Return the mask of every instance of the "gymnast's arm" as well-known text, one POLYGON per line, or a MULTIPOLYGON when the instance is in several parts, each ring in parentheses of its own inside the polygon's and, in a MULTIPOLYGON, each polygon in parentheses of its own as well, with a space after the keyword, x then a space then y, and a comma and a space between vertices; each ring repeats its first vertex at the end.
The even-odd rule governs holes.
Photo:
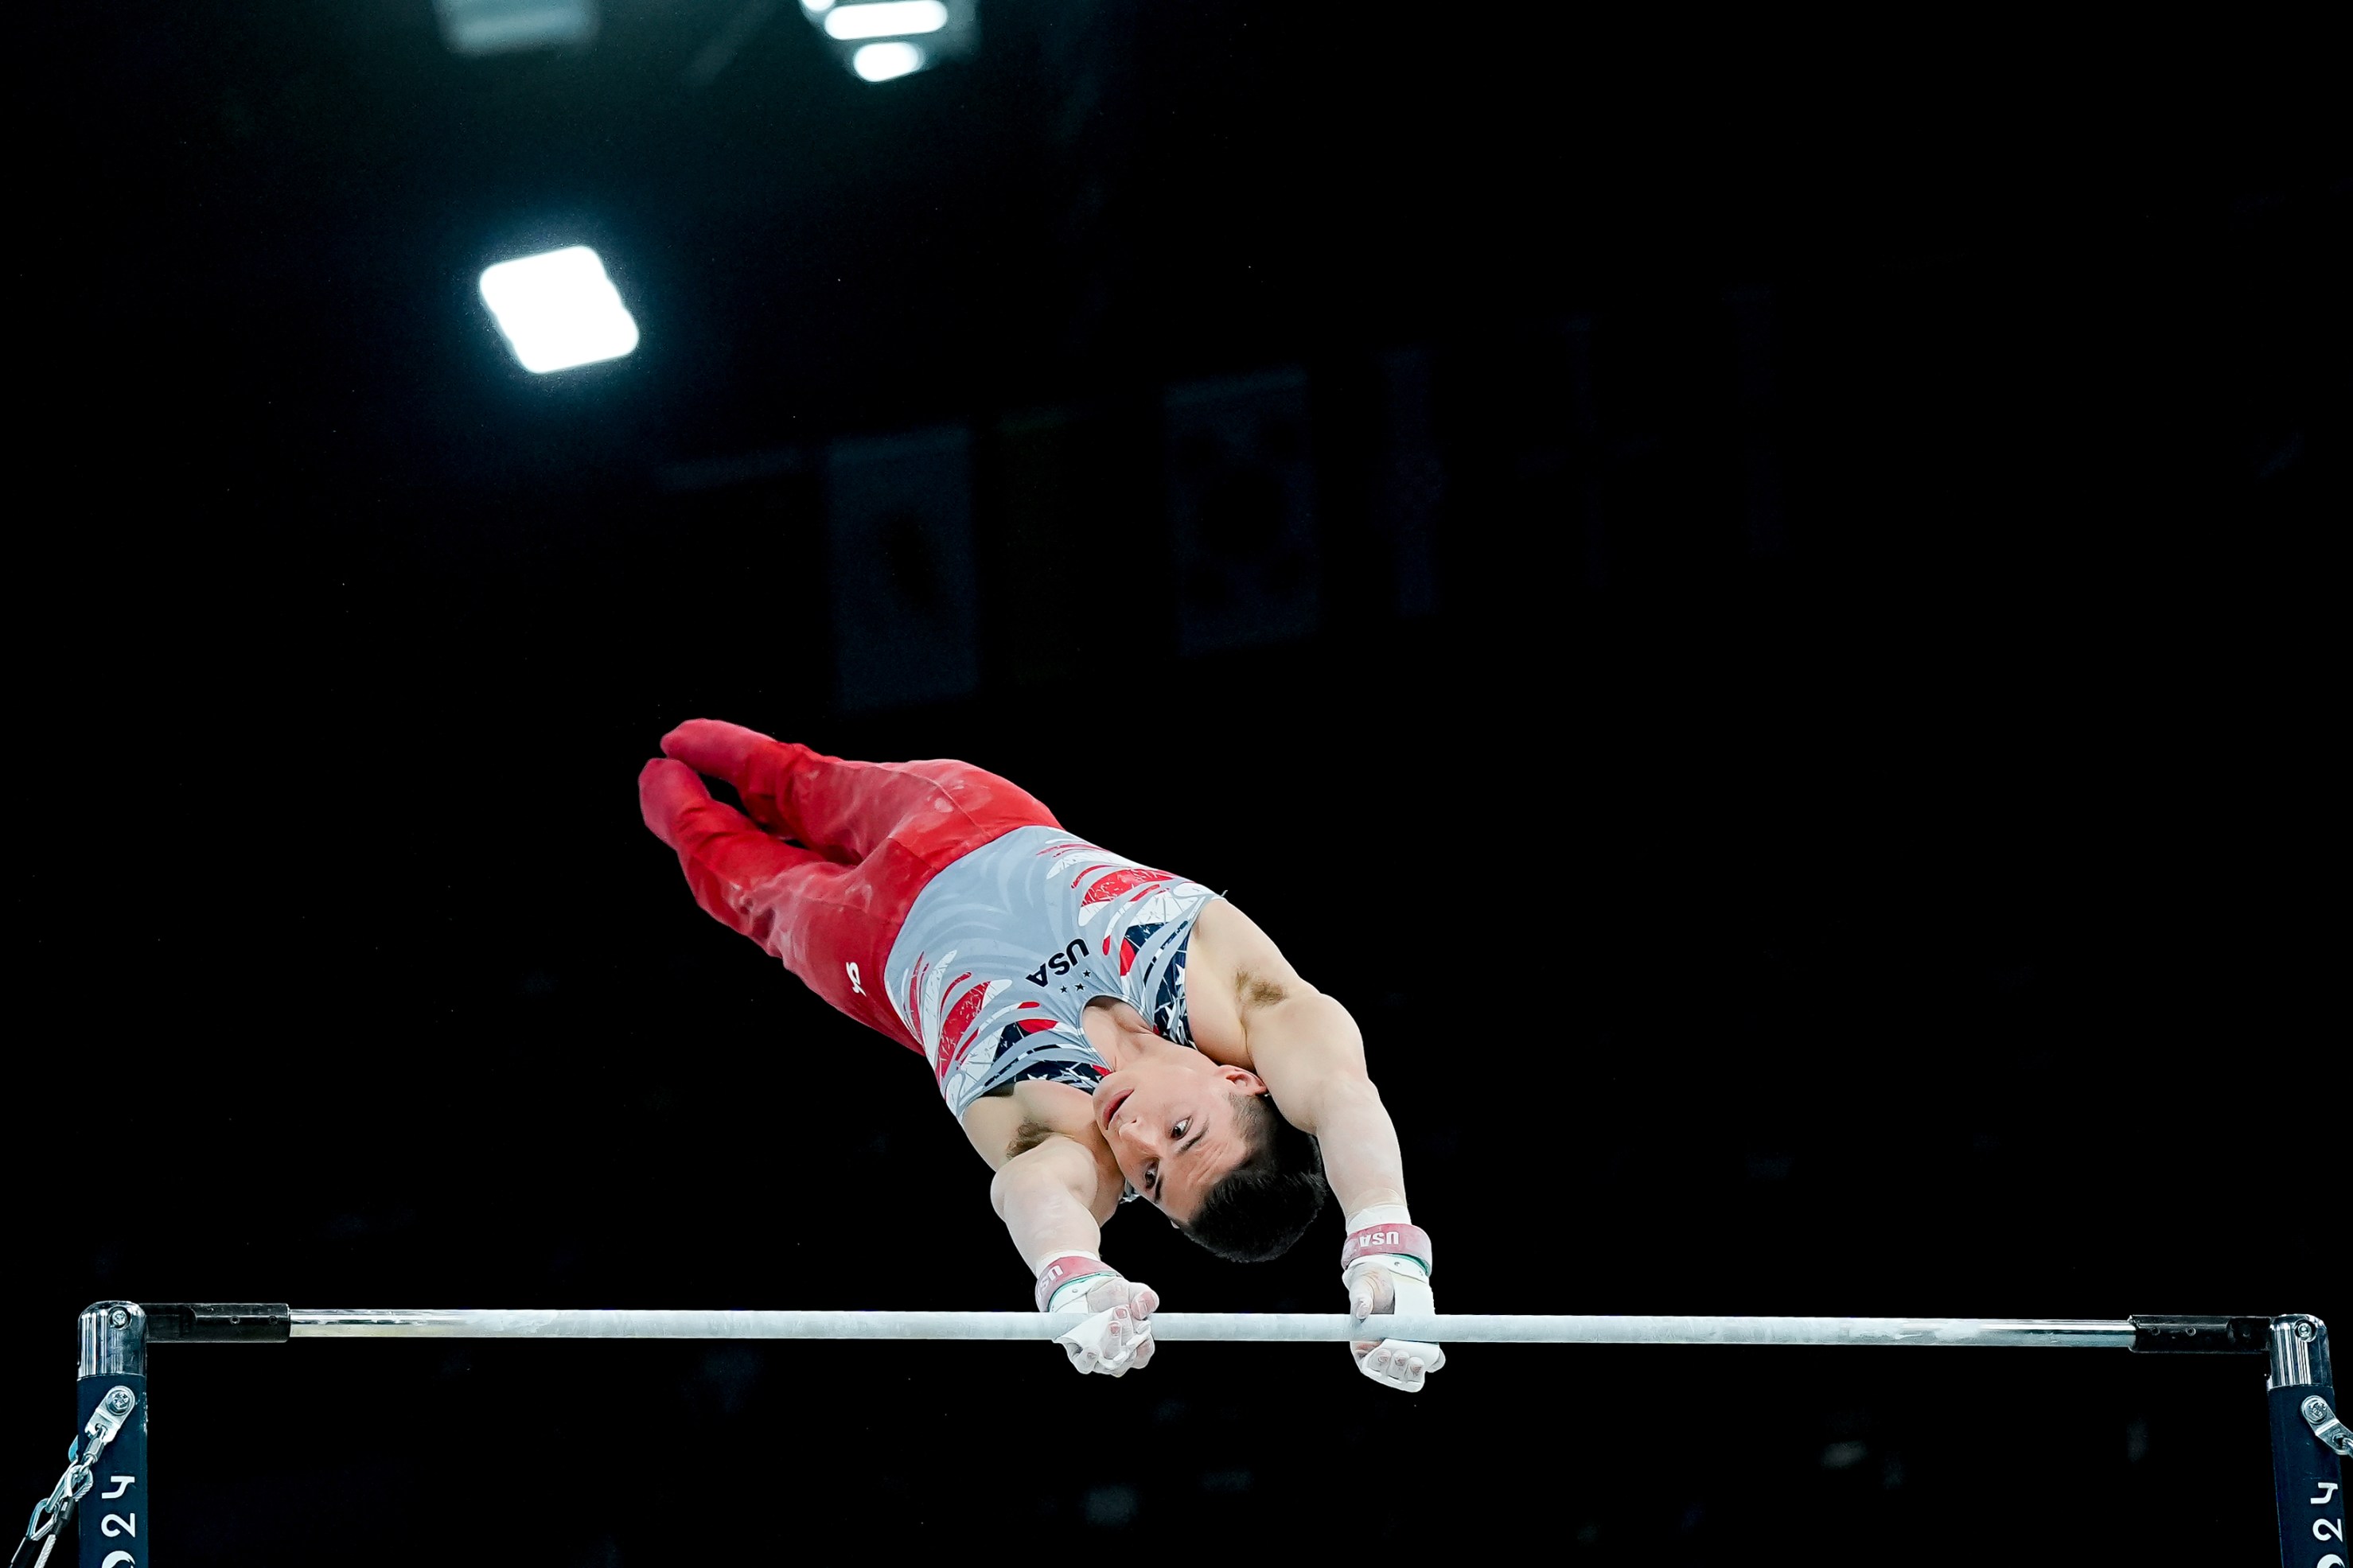
MULTIPOLYGON (((1232 976, 1235 1010, 1250 1059, 1286 1121, 1316 1138, 1324 1173, 1351 1232, 1344 1247, 1343 1277, 1353 1316, 1433 1312, 1427 1235, 1409 1223, 1397 1131, 1366 1068, 1363 1034, 1344 1005, 1308 984, 1258 927, 1229 905, 1221 908, 1212 949, 1232 976)), ((1351 1343, 1359 1370, 1387 1386, 1412 1393, 1445 1363, 1442 1350, 1435 1344, 1388 1339, 1351 1343)))
MULTIPOLYGON (((1006 1150, 990 1186, 991 1203, 1033 1276, 1060 1256, 1097 1254, 1101 1246, 1100 1226, 1115 1209, 1120 1190, 1114 1182, 1106 1194, 1101 1161, 1075 1139, 1038 1129, 1018 1129, 998 1147, 1006 1150)), ((976 1105, 976 1112, 995 1108, 976 1105)), ((982 1133, 974 1127, 976 1143, 982 1133)))
POLYGON ((1091 1314, 1082 1325, 1059 1338, 1076 1371, 1118 1376, 1149 1363, 1154 1348, 1148 1326, 1158 1298, 1149 1287, 1126 1279, 1100 1258, 1100 1226, 1117 1207, 1124 1184, 1107 1147, 1026 1119, 1017 1100, 986 1099, 968 1108, 964 1120, 967 1135, 997 1171, 991 1184, 991 1203, 1038 1282, 1033 1300, 1040 1311, 1081 1310, 1091 1314))
POLYGON ((1366 1072, 1361 1031, 1345 1007, 1293 975, 1268 986, 1263 975, 1252 975, 1241 995, 1240 1015, 1252 1061, 1286 1121, 1317 1139, 1327 1181, 1344 1215, 1355 1215, 1372 1205, 1406 1204, 1400 1142, 1381 1097, 1366 1072), (1279 990, 1279 999, 1253 1003, 1250 993, 1279 990))
MULTIPOLYGON (((1366 1069, 1363 1034, 1345 1007, 1303 979, 1267 934, 1231 903, 1221 900, 1203 914, 1210 961, 1231 980, 1234 1014, 1250 1066, 1266 1083, 1279 1111, 1292 1125, 1317 1139, 1326 1177, 1344 1215, 1353 1215, 1371 1205, 1406 1204, 1401 1150, 1393 1123, 1366 1069)), ((1206 1019, 1205 996, 1196 996, 1197 1031, 1206 1019)))

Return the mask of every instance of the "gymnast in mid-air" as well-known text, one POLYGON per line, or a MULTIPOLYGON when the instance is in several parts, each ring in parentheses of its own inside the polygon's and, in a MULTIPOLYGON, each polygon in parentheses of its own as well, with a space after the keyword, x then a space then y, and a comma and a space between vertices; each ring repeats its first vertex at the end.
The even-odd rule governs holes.
MULTIPOLYGON (((827 1003, 923 1056, 950 1110, 992 1170, 992 1204, 1036 1280, 1039 1310, 1090 1315, 1060 1342, 1079 1372, 1121 1375, 1149 1362, 1156 1293, 1103 1261, 1100 1228, 1126 1199, 1143 1198, 1211 1252, 1240 1262, 1270 1259, 1290 1248, 1321 1212, 1327 1182, 1345 1219, 1342 1277, 1354 1317, 1432 1312, 1429 1237, 1409 1218, 1398 1135, 1366 1068, 1362 1034, 1345 1007, 1304 981, 1257 924, 1210 889, 1105 851, 1062 828, 1043 805, 1008 781, 957 761, 876 763, 840 760, 729 723, 698 719, 671 731, 638 778, 643 820, 673 850, 702 908, 777 958, 827 1003), (733 785, 744 810, 712 799, 700 773, 733 785)), ((1445 1362, 1436 1344, 1373 1338, 1351 1345, 1359 1369, 1384 1385, 1414 1392, 1445 1362)))

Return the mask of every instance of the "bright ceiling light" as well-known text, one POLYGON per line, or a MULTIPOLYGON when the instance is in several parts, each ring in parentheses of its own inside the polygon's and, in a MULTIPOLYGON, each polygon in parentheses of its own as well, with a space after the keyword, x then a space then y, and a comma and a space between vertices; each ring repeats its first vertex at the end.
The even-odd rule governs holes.
POLYGON ((920 70, 925 63, 925 53, 916 46, 902 42, 887 42, 866 45, 858 49, 852 58, 852 68, 859 76, 870 82, 885 81, 920 70))
POLYGON ((524 369, 543 374, 628 355, 639 343, 638 329, 609 279, 596 251, 586 247, 575 247, 493 265, 481 274, 479 286, 483 300, 524 369))
POLYGON ((799 0, 809 25, 827 36, 828 50, 867 82, 885 82, 973 55, 978 48, 977 0, 799 0))
POLYGON ((936 32, 945 27, 949 18, 944 0, 877 0, 873 3, 840 5, 828 11, 824 27, 830 37, 839 40, 898 37, 936 32))

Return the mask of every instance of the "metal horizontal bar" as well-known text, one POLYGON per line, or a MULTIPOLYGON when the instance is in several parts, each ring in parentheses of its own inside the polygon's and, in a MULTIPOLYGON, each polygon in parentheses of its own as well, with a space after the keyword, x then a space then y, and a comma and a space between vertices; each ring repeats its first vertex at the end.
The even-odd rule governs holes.
MULTIPOLYGON (((431 1338, 1040 1341, 1051 1339, 1083 1321, 1083 1315, 956 1311, 555 1310, 295 1310, 290 1313, 290 1334, 297 1338, 431 1338)), ((1453 1315, 1382 1317, 1373 1332, 1442 1343, 1573 1343, 1633 1345, 1879 1345, 2132 1348, 2136 1331, 2129 1321, 1790 1317, 1453 1315)), ((1149 1319, 1155 1338, 1164 1342, 1340 1342, 1366 1338, 1368 1325, 1342 1314, 1160 1312, 1149 1319)))

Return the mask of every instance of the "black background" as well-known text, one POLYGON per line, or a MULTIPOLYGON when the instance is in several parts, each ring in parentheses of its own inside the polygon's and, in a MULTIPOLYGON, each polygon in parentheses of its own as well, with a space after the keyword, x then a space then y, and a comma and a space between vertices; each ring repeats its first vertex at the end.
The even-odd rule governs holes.
MULTIPOLYGON (((16 173, 16 980, 0 1475, 29 1505, 69 1433, 70 1320, 90 1299, 287 1300, 301 1305, 1022 1307, 1028 1285, 925 1075, 699 914, 634 809, 633 773, 670 723, 712 713, 862 757, 958 755, 1017 778, 1098 842, 1227 889, 1364 1025, 1451 1310, 2068 1316, 2348 1310, 2339 1208, 2319 1172, 2343 1110, 2339 896, 2336 542, 2348 511, 2346 169, 2312 39, 2256 27, 2177 40, 1901 25, 1767 28, 1290 7, 990 3, 977 58, 878 89, 848 77, 788 7, 701 88, 683 72, 734 10, 717 0, 619 7, 585 55, 466 62, 443 52, 423 1, 75 14, 26 47, 16 173), (982 684, 956 703, 845 712, 833 680, 821 454, 828 440, 959 421, 975 430, 982 684), (1303 365, 1310 386, 1324 614, 1314 637, 1180 658, 1156 418, 1170 384, 1303 365), (574 241, 598 247, 646 332, 630 359, 542 380, 515 369, 471 292, 488 261, 574 241), (1398 349, 1427 354, 1446 490, 1432 571, 1402 583, 1384 536, 1377 366, 1398 349), (1123 629, 1037 603, 1040 568, 995 434, 1041 405, 1080 416, 1089 497, 1048 539, 1059 581, 1124 605, 1123 629)), ((2272 1518, 2256 1365, 2089 1355, 1467 1348, 1415 1399, 1358 1379, 1337 1347, 1173 1347, 1142 1377, 1080 1382, 1046 1348, 312 1343, 158 1352, 154 1448, 167 1561, 643 1563, 916 1550, 1335 1555, 1430 1548, 1599 1561, 2264 1561, 2272 1518)), ((1337 1309, 1327 1237, 1260 1268, 1222 1266, 1133 1215, 1108 1231, 1112 1257, 1185 1309, 1337 1309)))

